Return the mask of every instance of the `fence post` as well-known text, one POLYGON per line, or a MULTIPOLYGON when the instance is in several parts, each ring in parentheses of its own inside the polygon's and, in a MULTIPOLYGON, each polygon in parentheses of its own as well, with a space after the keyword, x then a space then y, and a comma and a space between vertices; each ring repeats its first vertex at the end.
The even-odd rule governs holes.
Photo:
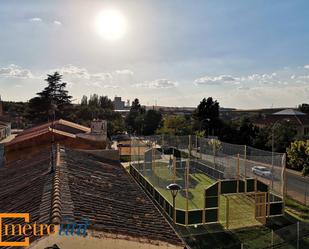
POLYGON ((164 147, 164 134, 162 134, 162 147, 164 147))
POLYGON ((217 191, 218 205, 217 220, 219 223, 220 217, 220 206, 221 202, 220 204, 221 189, 221 179, 219 179, 218 182, 218 193, 217 191))
POLYGON ((216 168, 216 164, 215 160, 216 154, 216 146, 215 148, 216 144, 215 146, 215 140, 214 139, 210 140, 213 142, 213 160, 215 170, 216 168))
POLYGON ((300 237, 299 234, 300 232, 299 221, 297 221, 297 249, 299 249, 299 241, 300 237))
MULTIPOLYGON (((174 152, 173 154, 173 182, 176 183, 176 166, 177 162, 176 161, 176 157, 174 156, 174 152)), ((172 150, 174 151, 174 149, 172 150)))
POLYGON ((303 182, 305 186, 304 200, 304 204, 306 207, 307 203, 307 198, 308 184, 307 185, 305 181, 303 182))
POLYGON ((138 140, 138 165, 140 171, 140 140, 138 140))
POLYGON ((203 139, 199 138, 199 142, 200 152, 200 159, 202 159, 202 140, 203 139))
POLYGON ((191 135, 189 135, 189 142, 188 140, 189 144, 188 146, 189 154, 189 158, 191 158, 191 151, 192 147, 191 149, 192 146, 191 141, 192 143, 191 139, 191 135))
POLYGON ((185 178, 186 184, 186 209, 185 224, 188 225, 188 217, 189 213, 188 215, 189 209, 189 199, 188 201, 189 197, 188 195, 189 187, 189 158, 186 162, 186 166, 185 170, 186 174, 185 173, 186 180, 185 178))
POLYGON ((272 228, 271 233, 271 248, 275 247, 274 246, 274 232, 272 228))
POLYGON ((145 156, 146 148, 147 144, 144 144, 145 148, 144 146, 143 159, 143 172, 145 176, 146 174, 146 167, 145 156))
POLYGON ((204 203, 203 214, 203 218, 202 216, 203 221, 202 221, 204 225, 206 222, 206 216, 205 218, 206 214, 206 204, 207 206, 206 201, 206 190, 205 188, 203 192, 205 193, 203 193, 204 199, 204 203))
POLYGON ((247 191, 247 180, 246 182, 247 174, 247 168, 246 170, 247 162, 247 147, 245 144, 244 153, 244 167, 245 181, 245 194, 247 191))
POLYGON ((240 156, 238 152, 237 157, 237 194, 239 191, 239 186, 240 172, 240 156))
POLYGON ((227 195, 226 198, 226 229, 229 229, 229 199, 227 195))
POLYGON ((283 168, 281 174, 282 172, 281 179, 282 184, 282 188, 281 192, 282 190, 283 206, 283 210, 284 212, 285 205, 286 189, 286 172, 285 174, 286 168, 286 155, 285 152, 282 158, 282 166, 283 168))
POLYGON ((271 216, 270 215, 270 191, 268 188, 267 195, 267 217, 271 216))

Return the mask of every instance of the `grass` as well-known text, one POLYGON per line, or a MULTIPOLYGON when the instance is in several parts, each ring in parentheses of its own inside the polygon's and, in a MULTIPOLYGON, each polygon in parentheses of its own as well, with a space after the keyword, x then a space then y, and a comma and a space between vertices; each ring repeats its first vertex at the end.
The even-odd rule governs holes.
POLYGON ((285 202, 287 211, 291 213, 292 215, 297 217, 302 220, 307 221, 309 221, 309 207, 306 206, 301 204, 298 202, 290 198, 286 198, 285 202))
MULTIPOLYGON (((236 228, 261 224, 254 219, 254 201, 251 197, 239 194, 241 195, 228 195, 226 196, 220 195, 219 204, 219 219, 221 224, 226 225, 226 206, 227 198, 229 201, 229 228, 236 228)), ((188 205, 189 210, 196 209, 204 209, 204 192, 206 188, 216 182, 215 180, 202 173, 192 173, 189 177, 189 183, 190 181, 188 205)), ((174 181, 173 170, 169 168, 167 163, 158 161, 160 162, 156 162, 155 168, 152 172, 148 172, 144 175, 160 193, 172 204, 172 197, 170 191, 166 189, 166 186, 174 181)), ((183 188, 176 198, 176 208, 186 210, 187 199, 186 198, 186 192, 183 188)), ((178 169, 176 175, 175 182, 184 187, 185 185, 185 175, 183 169, 178 169)))
MULTIPOLYGON (((202 173, 193 173, 195 174, 190 174, 189 178, 190 186, 188 190, 189 194, 189 199, 188 203, 189 209, 204 209, 204 190, 216 181, 206 175, 202 173)), ((172 197, 170 191, 166 189, 166 186, 171 183, 174 182, 173 171, 167 167, 169 164, 162 162, 156 162, 155 170, 154 170, 153 174, 145 174, 146 177, 165 198, 172 204, 172 197)), ((186 192, 184 188, 179 193, 176 198, 176 207, 180 209, 186 209, 186 192)), ((185 187, 185 177, 184 170, 178 170, 175 180, 175 182, 179 184, 183 188, 185 187)))
MULTIPOLYGON (((219 224, 215 225, 208 225, 200 226, 196 229, 177 226, 176 229, 192 249, 213 248, 211 249, 219 248, 238 249, 242 243, 246 249, 272 248, 270 247, 272 240, 272 229, 275 229, 274 234, 274 240, 275 248, 296 249, 296 236, 295 231, 296 225, 294 220, 292 223, 290 217, 286 216, 281 217, 274 217, 269 220, 266 226, 260 226, 248 227, 243 229, 225 230, 223 226, 219 224)), ((301 238, 299 249, 305 249, 309 248, 309 238, 307 236, 301 238)))
POLYGON ((130 162, 131 159, 130 155, 121 155, 120 158, 120 162, 130 162))
MULTIPOLYGON (((275 217, 270 219, 264 227, 260 223, 254 219, 254 209, 255 209, 253 196, 232 194, 231 195, 220 196, 220 224, 204 225, 196 227, 186 227, 176 225, 176 229, 192 249, 213 248, 240 248, 241 242, 246 246, 243 248, 253 249, 269 247, 271 243, 272 229, 278 230, 278 234, 274 233, 274 239, 275 243, 283 243, 282 248, 295 248, 295 241, 294 237, 289 236, 279 228, 291 225, 297 220, 291 221, 291 217, 275 217), (229 202, 230 209, 229 230, 226 230, 226 208, 227 198, 229 202)), ((215 180, 202 173, 192 173, 190 176, 190 186, 189 190, 190 194, 189 209, 202 209, 204 206, 204 190, 209 186, 215 182, 215 180)), ((174 181, 172 169, 167 168, 168 164, 163 162, 156 162, 156 167, 153 173, 147 172, 145 176, 168 201, 172 203, 171 193, 165 187, 174 181)), ((286 203, 288 207, 302 213, 304 217, 309 213, 308 208, 292 200, 288 199, 286 203)), ((186 204, 185 192, 183 189, 178 195, 176 199, 176 208, 186 209, 186 204)), ((175 181, 184 187, 184 171, 179 169, 175 181)), ((309 238, 303 238, 300 248, 309 248, 309 238)), ((291 234, 295 230, 292 225, 291 234)))

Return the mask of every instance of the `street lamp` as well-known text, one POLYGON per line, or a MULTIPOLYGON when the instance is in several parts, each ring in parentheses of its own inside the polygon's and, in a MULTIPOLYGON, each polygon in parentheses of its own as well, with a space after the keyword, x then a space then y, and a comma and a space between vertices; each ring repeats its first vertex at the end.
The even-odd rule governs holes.
POLYGON ((173 200, 173 220, 175 224, 176 222, 176 214, 175 203, 175 199, 178 193, 178 192, 181 188, 181 186, 175 183, 170 183, 172 184, 169 184, 166 188, 171 191, 172 196, 173 200))

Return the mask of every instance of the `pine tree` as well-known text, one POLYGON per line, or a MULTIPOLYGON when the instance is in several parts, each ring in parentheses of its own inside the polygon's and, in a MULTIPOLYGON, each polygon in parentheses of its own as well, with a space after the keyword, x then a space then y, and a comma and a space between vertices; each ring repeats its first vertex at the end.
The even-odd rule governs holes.
POLYGON ((62 82, 62 76, 58 72, 54 72, 56 73, 50 75, 48 74, 45 80, 48 84, 43 91, 37 93, 38 96, 33 98, 29 100, 29 106, 28 117, 35 123, 48 121, 53 114, 54 110, 56 118, 65 117, 68 113, 68 109, 70 108, 72 96, 70 96, 65 88, 67 83, 62 82))

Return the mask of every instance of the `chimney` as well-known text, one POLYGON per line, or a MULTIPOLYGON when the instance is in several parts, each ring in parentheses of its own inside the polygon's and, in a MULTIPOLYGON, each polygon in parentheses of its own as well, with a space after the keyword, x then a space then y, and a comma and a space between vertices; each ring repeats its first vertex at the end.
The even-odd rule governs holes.
POLYGON ((94 119, 91 123, 91 134, 96 135, 105 135, 106 137, 107 133, 107 121, 105 120, 94 119))

